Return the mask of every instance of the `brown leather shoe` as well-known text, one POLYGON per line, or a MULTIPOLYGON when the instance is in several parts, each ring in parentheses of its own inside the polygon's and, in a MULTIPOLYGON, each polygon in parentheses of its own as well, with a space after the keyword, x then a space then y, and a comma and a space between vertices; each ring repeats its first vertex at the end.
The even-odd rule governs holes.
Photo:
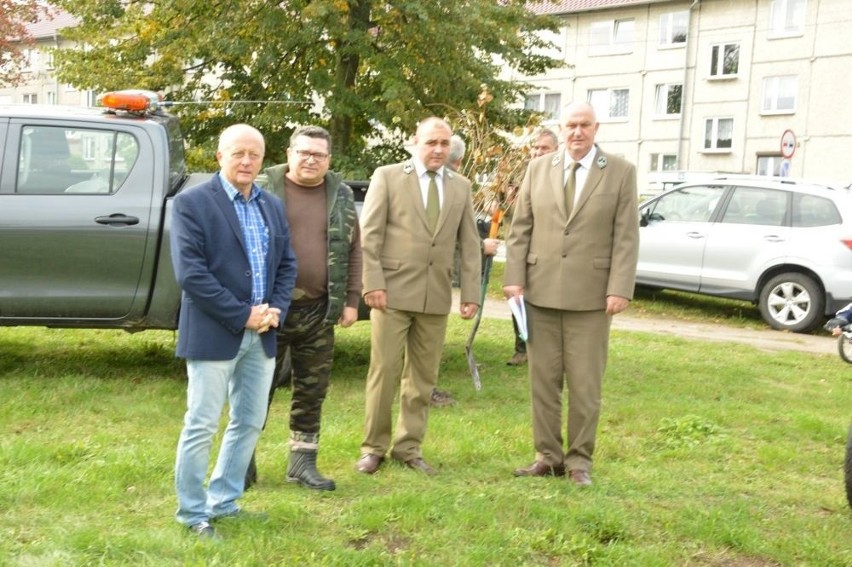
POLYGON ((579 486, 592 486, 592 481, 588 472, 583 470, 575 470, 577 469, 569 471, 569 480, 573 483, 579 486))
POLYGON ((356 464, 356 471, 366 474, 373 474, 376 472, 383 461, 383 457, 373 454, 366 453, 362 455, 356 464))
POLYGON ((520 352, 516 352, 510 360, 506 362, 506 365, 511 366, 521 366, 527 363, 527 354, 520 352))
POLYGON ((565 470, 564 465, 557 465, 551 466, 541 461, 536 461, 528 467, 516 469, 513 474, 518 477, 525 476, 554 476, 561 477, 565 475, 565 470))
POLYGON ((405 461, 404 463, 406 467, 422 472, 427 475, 431 476, 437 474, 437 471, 428 464, 421 458, 416 458, 405 461))

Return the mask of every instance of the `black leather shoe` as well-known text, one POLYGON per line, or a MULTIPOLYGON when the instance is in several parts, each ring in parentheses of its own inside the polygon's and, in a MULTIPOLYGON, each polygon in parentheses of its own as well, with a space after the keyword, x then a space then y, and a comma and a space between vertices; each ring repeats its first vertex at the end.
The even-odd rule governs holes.
POLYGON ((383 461, 383 457, 365 452, 360 458, 356 464, 356 470, 359 472, 372 475, 376 472, 383 461))
POLYGON ((540 461, 536 461, 528 467, 516 469, 513 474, 517 477, 528 476, 535 476, 539 477, 546 476, 554 476, 561 477, 565 475, 565 469, 564 465, 556 465, 552 466, 540 461))
POLYGON ((416 458, 405 461, 404 463, 406 467, 422 472, 427 475, 431 476, 437 474, 437 471, 433 468, 421 458, 416 458))

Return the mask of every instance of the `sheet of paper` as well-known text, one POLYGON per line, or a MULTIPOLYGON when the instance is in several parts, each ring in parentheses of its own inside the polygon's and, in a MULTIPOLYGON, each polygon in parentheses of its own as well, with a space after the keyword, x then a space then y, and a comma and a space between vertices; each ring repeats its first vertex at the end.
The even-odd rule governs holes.
POLYGON ((522 294, 518 296, 514 296, 508 299, 509 307, 517 323, 519 337, 524 341, 528 341, 528 332, 525 306, 522 294))

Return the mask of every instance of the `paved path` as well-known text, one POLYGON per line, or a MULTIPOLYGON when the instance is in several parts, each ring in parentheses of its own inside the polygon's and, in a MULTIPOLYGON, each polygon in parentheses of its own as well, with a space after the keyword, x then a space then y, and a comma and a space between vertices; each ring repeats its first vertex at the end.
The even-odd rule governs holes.
MULTIPOLYGON (((793 350, 811 353, 837 355, 837 340, 832 336, 790 333, 771 329, 747 329, 709 323, 699 323, 679 320, 642 317, 631 315, 629 310, 616 316, 613 321, 613 328, 619 330, 659 333, 699 340, 748 344, 760 349, 769 351, 784 350, 793 350)), ((487 298, 483 317, 510 319, 510 312, 506 301, 487 298)), ((458 312, 458 290, 454 289, 453 314, 458 312)))

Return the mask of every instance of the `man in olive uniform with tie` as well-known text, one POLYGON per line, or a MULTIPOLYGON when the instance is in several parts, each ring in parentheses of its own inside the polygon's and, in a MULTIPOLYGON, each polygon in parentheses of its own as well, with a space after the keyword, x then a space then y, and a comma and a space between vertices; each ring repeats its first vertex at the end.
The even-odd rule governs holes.
POLYGON ((361 215, 363 267, 363 290, 365 302, 371 309, 371 359, 366 384, 365 435, 356 469, 365 474, 374 474, 390 449, 391 457, 410 468, 433 475, 436 471, 422 459, 421 446, 426 430, 431 393, 436 384, 452 296, 451 282, 455 247, 459 244, 461 260, 460 280, 461 288, 460 313, 465 320, 475 316, 480 298, 480 241, 475 224, 469 180, 445 167, 453 131, 444 120, 433 117, 421 122, 416 131, 412 160, 378 168, 373 175, 361 215), (391 412, 397 383, 400 383, 400 408, 395 435, 391 444, 391 412))
POLYGON ((519 191, 512 225, 507 242, 507 259, 504 277, 504 292, 507 297, 523 295, 526 303, 535 462, 514 472, 520 476, 567 476, 575 485, 591 485, 591 468, 600 409, 601 387, 607 359, 609 333, 612 317, 626 309, 633 294, 639 243, 636 174, 635 167, 619 157, 602 151, 593 143, 599 126, 592 106, 585 102, 568 105, 563 111, 562 130, 564 150, 531 160, 519 191), (562 402, 564 385, 568 385, 567 448, 563 446, 562 402))

